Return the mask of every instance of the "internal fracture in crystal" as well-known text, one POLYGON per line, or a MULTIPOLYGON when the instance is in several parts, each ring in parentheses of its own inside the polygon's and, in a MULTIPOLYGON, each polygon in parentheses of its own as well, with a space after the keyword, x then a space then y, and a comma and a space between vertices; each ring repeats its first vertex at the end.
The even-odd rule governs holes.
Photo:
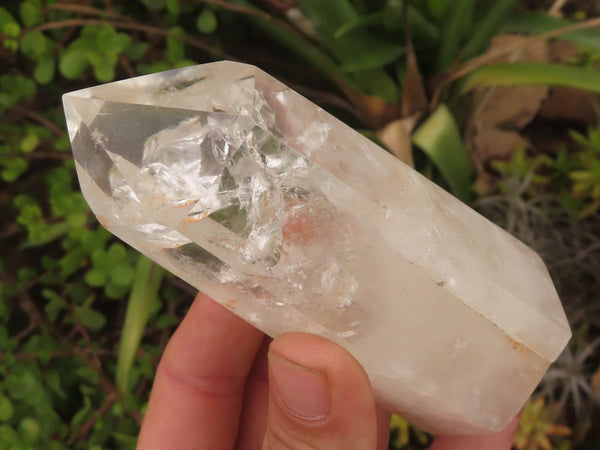
POLYGON ((261 70, 239 63, 219 62, 130 79, 69 93, 63 96, 67 122, 82 191, 101 223, 114 234, 273 337, 287 331, 303 331, 321 335, 344 346, 365 366, 378 401, 425 429, 437 433, 464 434, 501 430, 515 415, 570 337, 570 329, 551 280, 538 254, 338 120, 261 70))

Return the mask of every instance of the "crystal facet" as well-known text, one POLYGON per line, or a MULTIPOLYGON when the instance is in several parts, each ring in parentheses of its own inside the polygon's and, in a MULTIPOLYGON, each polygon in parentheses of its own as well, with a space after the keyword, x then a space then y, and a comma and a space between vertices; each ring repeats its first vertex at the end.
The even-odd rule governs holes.
POLYGON ((219 62, 135 78, 69 93, 63 99, 81 189, 100 222, 117 236, 270 335, 294 330, 319 334, 346 347, 366 368, 379 402, 427 430, 438 433, 469 434, 502 429, 517 412, 571 336, 568 323, 547 270, 536 253, 358 133, 261 70, 241 63, 219 62))

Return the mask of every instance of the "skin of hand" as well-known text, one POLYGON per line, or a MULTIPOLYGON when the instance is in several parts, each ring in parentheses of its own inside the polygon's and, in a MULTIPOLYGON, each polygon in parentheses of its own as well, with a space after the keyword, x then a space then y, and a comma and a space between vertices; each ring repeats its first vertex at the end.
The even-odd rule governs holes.
MULTIPOLYGON (((271 340, 261 332, 206 296, 200 293, 168 344, 158 368, 150 399, 138 441, 138 449, 172 449, 176 450, 217 449, 325 449, 383 450, 388 448, 389 422, 390 413, 376 405, 368 378, 361 365, 343 348, 321 337, 303 333, 288 333, 271 340)), ((519 421, 517 417, 504 431, 495 434, 476 436, 438 436, 430 450, 509 450, 519 421)))

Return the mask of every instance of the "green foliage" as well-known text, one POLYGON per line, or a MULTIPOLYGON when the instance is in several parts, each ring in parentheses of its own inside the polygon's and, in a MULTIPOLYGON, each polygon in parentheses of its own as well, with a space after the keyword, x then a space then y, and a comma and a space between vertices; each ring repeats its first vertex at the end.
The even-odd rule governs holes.
POLYGON ((116 382, 119 390, 124 396, 130 391, 130 372, 140 343, 149 318, 160 309, 160 302, 158 298, 158 292, 163 276, 163 269, 158 267, 145 257, 140 255, 137 263, 134 282, 129 299, 125 319, 125 323, 119 347, 119 354, 116 371, 116 382))
POLYGON ((600 71, 592 67, 579 67, 539 63, 506 63, 500 64, 486 65, 476 70, 467 78, 462 90, 466 92, 477 87, 527 85, 563 86, 600 93, 600 71))
POLYGON ((127 51, 131 44, 131 37, 124 33, 119 33, 110 25, 84 27, 79 37, 73 41, 60 56, 59 69, 62 75, 68 79, 78 79, 91 65, 95 78, 100 82, 113 81, 115 74, 115 67, 121 54, 127 51))
MULTIPOLYGON (((78 188, 60 101, 61 93, 99 83, 229 57, 256 63, 326 100, 334 98, 331 109, 375 131, 398 116, 418 82, 429 96, 416 112, 421 122, 412 140, 435 169, 436 179, 466 201, 471 194, 471 173, 461 135, 461 111, 471 87, 505 84, 561 84, 597 91, 596 52, 600 47, 600 33, 596 30, 579 30, 560 37, 589 49, 585 56, 561 66, 484 66, 473 72, 461 86, 447 78, 471 59, 484 53, 492 37, 503 28, 530 34, 548 32, 573 22, 539 14, 515 13, 517 1, 383 0, 306 0, 288 18, 265 2, 238 0, 211 3, 168 0, 113 1, 108 11, 103 3, 18 0, 0 6, 0 209, 0 380, 0 449, 133 448, 161 347, 182 316, 184 295, 173 278, 107 233, 92 216, 78 188)), ((502 191, 510 179, 528 180, 526 196, 556 190, 573 214, 588 218, 597 211, 600 200, 599 130, 591 129, 587 135, 573 134, 580 147, 576 152, 534 157, 521 150, 508 162, 494 164, 501 179, 497 188, 502 191)), ((426 444, 426 436, 396 417, 396 444, 426 444)))
MULTIPOLYGON (((564 27, 574 25, 575 21, 565 18, 554 17, 543 13, 535 12, 519 12, 521 13, 515 14, 502 24, 501 31, 534 34, 539 34, 558 30, 564 27)), ((600 34, 596 29, 590 28, 570 32, 561 35, 560 39, 574 43, 581 47, 591 49, 600 49, 600 34)))
POLYGON ((574 198, 581 200, 585 206, 580 212, 580 217, 588 217, 596 213, 600 208, 600 126, 589 130, 587 136, 581 134, 574 131, 571 134, 572 138, 582 147, 575 156, 574 166, 569 173, 569 177, 572 183, 571 192, 574 198))
POLYGON ((466 151, 463 144, 458 127, 451 113, 445 105, 441 105, 415 133, 413 137, 414 143, 426 153, 437 166, 449 184, 453 193, 459 198, 466 202, 471 198, 471 192, 469 170, 469 164, 466 151))
POLYGON ((211 34, 215 32, 217 28, 217 18, 214 12, 209 8, 204 8, 197 18, 196 25, 197 29, 202 33, 207 34, 211 34))
POLYGON ((589 129, 587 135, 572 131, 571 136, 578 145, 577 151, 568 152, 563 148, 553 156, 543 154, 528 156, 523 148, 518 149, 508 161, 495 161, 491 164, 502 176, 499 186, 501 190, 508 191, 515 182, 526 184, 525 195, 532 196, 549 193, 559 196, 565 209, 581 219, 589 218, 600 210, 600 125, 589 129))

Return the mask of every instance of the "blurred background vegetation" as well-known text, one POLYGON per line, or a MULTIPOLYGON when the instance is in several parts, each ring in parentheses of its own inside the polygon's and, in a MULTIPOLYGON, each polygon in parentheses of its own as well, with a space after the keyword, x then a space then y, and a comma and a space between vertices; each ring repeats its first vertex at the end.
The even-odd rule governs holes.
MULTIPOLYGON (((600 3, 586 0, 148 0, 4 1, 0 9, 0 354, 0 449, 134 448, 156 366, 166 342, 193 298, 193 290, 114 238, 98 225, 78 190, 60 99, 62 93, 104 82, 200 63, 228 59, 256 64, 362 132, 540 252, 547 263, 561 295, 575 335, 528 404, 514 444, 516 449, 600 449, 600 397, 600 3)), ((394 415, 390 448, 426 449, 431 437, 394 415)))

